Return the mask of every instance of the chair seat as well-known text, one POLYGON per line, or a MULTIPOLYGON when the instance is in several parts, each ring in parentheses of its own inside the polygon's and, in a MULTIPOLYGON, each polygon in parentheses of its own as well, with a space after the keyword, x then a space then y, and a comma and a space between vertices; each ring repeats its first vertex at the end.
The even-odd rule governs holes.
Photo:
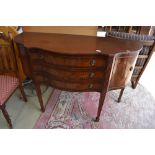
POLYGON ((4 75, 0 75, 0 105, 1 107, 10 96, 18 86, 19 82, 17 78, 15 77, 8 76, 4 75))

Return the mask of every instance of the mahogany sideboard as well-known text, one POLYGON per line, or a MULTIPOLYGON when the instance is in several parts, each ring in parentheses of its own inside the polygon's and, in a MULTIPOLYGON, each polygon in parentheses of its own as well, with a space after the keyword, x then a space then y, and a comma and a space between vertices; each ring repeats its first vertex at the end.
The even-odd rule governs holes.
POLYGON ((43 83, 47 84, 55 88, 68 91, 85 92, 85 91, 94 92, 92 91, 100 92, 100 97, 96 120, 98 122, 106 94, 109 90, 120 89, 124 88, 129 81, 130 81, 133 70, 139 53, 142 48, 142 43, 135 41, 131 41, 108 37, 104 38, 105 37, 85 36, 80 35, 58 34, 54 34, 29 32, 25 32, 16 36, 14 40, 18 47, 20 51, 21 57, 26 75, 30 77, 33 81, 35 86, 42 112, 45 110, 43 103, 40 87, 40 84, 43 83))

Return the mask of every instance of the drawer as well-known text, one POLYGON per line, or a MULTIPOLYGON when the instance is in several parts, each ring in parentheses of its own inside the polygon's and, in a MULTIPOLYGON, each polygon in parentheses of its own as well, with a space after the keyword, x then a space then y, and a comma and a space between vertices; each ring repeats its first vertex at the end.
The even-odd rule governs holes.
POLYGON ((81 55, 83 56, 75 55, 77 56, 70 55, 66 55, 51 53, 43 52, 45 53, 39 52, 30 52, 30 56, 32 63, 37 62, 43 62, 47 64, 55 65, 64 67, 105 67, 106 61, 106 57, 102 55, 91 56, 87 56, 81 55))
POLYGON ((66 68, 67 69, 63 68, 63 69, 58 68, 48 67, 45 65, 33 65, 33 71, 35 72, 39 72, 43 74, 46 74, 47 76, 51 76, 57 79, 64 81, 74 81, 89 80, 89 81, 94 80, 103 81, 104 75, 104 70, 98 70, 100 71, 92 70, 88 70, 72 69, 74 68, 70 69, 66 68))
POLYGON ((45 83, 55 88, 68 91, 101 91, 102 87, 102 84, 100 83, 91 83, 87 81, 84 81, 80 83, 65 82, 57 80, 54 80, 46 76, 43 76, 39 74, 38 73, 35 77, 35 81, 36 80, 41 83, 45 83))

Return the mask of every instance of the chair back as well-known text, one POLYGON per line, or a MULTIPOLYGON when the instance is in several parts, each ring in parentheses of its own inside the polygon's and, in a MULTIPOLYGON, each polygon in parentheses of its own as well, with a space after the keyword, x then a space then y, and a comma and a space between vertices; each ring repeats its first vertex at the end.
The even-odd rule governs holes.
POLYGON ((2 32, 0 32, 0 75, 6 75, 17 76, 17 72, 18 70, 15 54, 13 43, 13 40, 11 39, 11 35, 7 36, 2 32))

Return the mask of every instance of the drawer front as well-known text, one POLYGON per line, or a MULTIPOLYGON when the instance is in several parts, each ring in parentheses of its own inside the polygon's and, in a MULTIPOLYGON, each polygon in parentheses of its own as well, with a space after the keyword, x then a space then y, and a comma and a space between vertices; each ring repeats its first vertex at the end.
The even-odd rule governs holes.
POLYGON ((96 83, 85 81, 79 83, 65 82, 57 80, 55 80, 49 77, 40 75, 41 74, 36 74, 35 79, 37 81, 42 83, 46 83, 46 84, 50 85, 55 88, 68 91, 101 91, 102 85, 101 83, 96 83))
POLYGON ((105 67, 106 59, 106 57, 101 55, 91 56, 83 56, 75 55, 77 56, 68 55, 64 55, 52 53, 43 52, 45 53, 39 52, 29 52, 32 63, 35 62, 42 62, 53 65, 65 67, 103 67, 101 68, 105 67))
POLYGON ((103 81, 104 77, 104 70, 98 70, 100 71, 92 70, 84 70, 70 69, 66 68, 66 69, 55 68, 44 65, 33 65, 33 71, 35 72, 39 72, 43 74, 46 74, 47 76, 51 76, 56 79, 63 81, 80 81, 84 80, 95 81, 93 80, 99 81, 103 81))

